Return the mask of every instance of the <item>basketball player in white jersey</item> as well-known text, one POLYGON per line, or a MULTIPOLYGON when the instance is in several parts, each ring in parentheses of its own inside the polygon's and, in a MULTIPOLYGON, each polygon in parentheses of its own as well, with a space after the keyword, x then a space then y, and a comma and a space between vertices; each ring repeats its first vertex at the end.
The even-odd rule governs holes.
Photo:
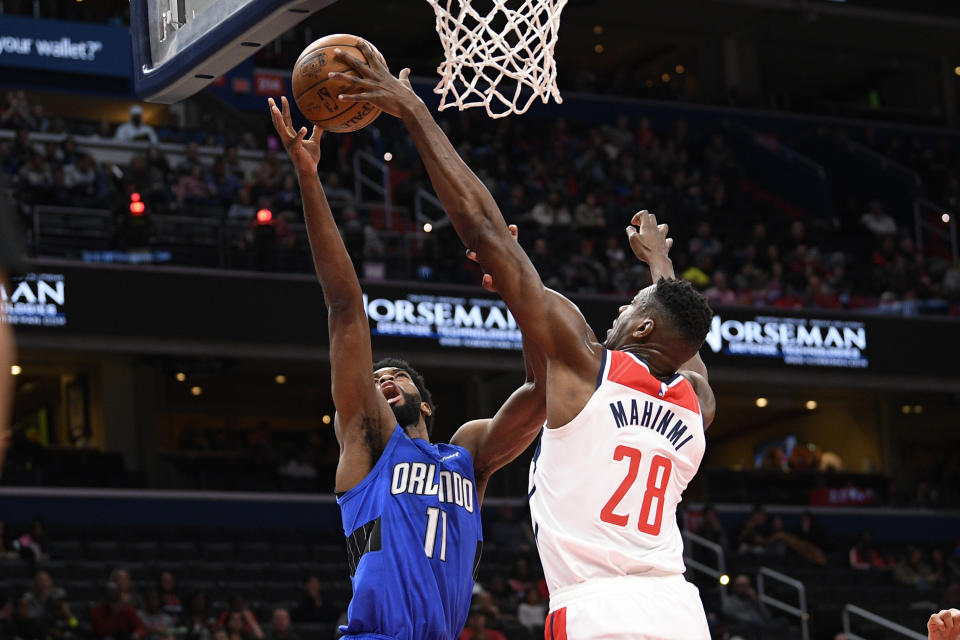
POLYGON ((698 351, 709 329, 712 314, 704 298, 687 283, 673 279, 665 227, 646 211, 635 216, 628 232, 634 252, 650 265, 655 282, 623 307, 604 343, 600 343, 577 308, 562 297, 549 294, 527 256, 511 237, 498 206, 482 182, 471 172, 410 86, 407 68, 395 79, 361 41, 360 47, 371 66, 341 51, 334 54, 358 75, 332 74, 359 87, 362 92, 341 99, 370 102, 403 120, 416 144, 437 193, 462 242, 473 249, 526 336, 542 349, 548 358, 546 396, 547 419, 531 472, 530 503, 538 546, 551 595, 546 637, 551 639, 626 638, 658 640, 706 640, 710 637, 698 592, 683 579, 682 542, 674 514, 681 495, 698 468, 704 452, 704 430, 713 417, 715 404, 698 351))

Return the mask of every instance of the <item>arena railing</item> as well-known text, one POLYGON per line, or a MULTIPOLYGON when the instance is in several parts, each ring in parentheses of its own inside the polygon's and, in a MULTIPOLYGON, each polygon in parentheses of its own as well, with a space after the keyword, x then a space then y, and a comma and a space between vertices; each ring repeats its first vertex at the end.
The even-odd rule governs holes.
POLYGON ((778 609, 784 612, 798 617, 800 622, 802 640, 809 640, 809 616, 806 597, 805 587, 803 583, 784 574, 766 567, 762 567, 758 570, 757 579, 757 587, 759 599, 762 603, 778 609), (765 588, 767 578, 777 581, 796 590, 798 594, 798 607, 768 595, 765 588))
POLYGON ((914 201, 914 219, 917 249, 921 250, 930 243, 927 239, 931 235, 947 244, 954 264, 960 260, 960 248, 958 244, 957 218, 960 212, 950 211, 944 207, 923 198, 914 201), (947 216, 946 221, 943 216, 947 216))
POLYGON ((689 531, 683 531, 682 536, 691 545, 685 545, 683 559, 687 567, 704 574, 718 581, 720 588, 721 602, 725 604, 727 595, 727 584, 729 580, 726 569, 726 562, 724 549, 721 545, 689 531), (709 551, 715 556, 716 566, 714 567, 694 559, 690 546, 699 546, 709 551))
POLYGON ((848 640, 869 640, 868 638, 858 635, 851 630, 851 616, 857 616, 905 637, 914 640, 926 640, 927 636, 914 631, 862 608, 849 603, 844 606, 842 613, 843 627, 844 634, 848 640))

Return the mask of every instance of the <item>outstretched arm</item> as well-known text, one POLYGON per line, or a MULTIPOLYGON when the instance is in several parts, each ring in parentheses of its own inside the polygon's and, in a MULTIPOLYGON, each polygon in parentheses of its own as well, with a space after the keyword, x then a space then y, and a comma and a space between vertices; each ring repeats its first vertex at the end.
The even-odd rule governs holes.
POLYGON ((459 156, 423 103, 412 90, 408 81, 409 69, 401 71, 399 79, 394 78, 364 42, 360 41, 358 46, 369 64, 339 50, 335 52, 336 59, 348 65, 359 77, 334 73, 330 76, 362 88, 361 93, 340 96, 341 100, 362 102, 369 101, 389 113, 402 119, 416 145, 440 200, 463 243, 476 251, 479 260, 496 281, 498 291, 507 304, 527 338, 541 349, 549 359, 563 361, 573 370, 586 372, 595 377, 594 363, 599 363, 601 346, 588 340, 592 333, 580 313, 573 313, 548 293, 534 267, 524 252, 511 238, 502 215, 490 193, 459 156))
MULTIPOLYGON (((489 480, 492 474, 519 456, 530 444, 543 427, 546 417, 546 358, 542 350, 523 335, 523 351, 526 377, 523 385, 516 389, 492 419, 476 420, 463 424, 450 441, 469 450, 473 456, 478 497, 482 500, 489 480)), ((490 292, 497 292, 492 276, 484 274, 482 286, 490 292)), ((518 232, 516 225, 509 225, 510 236, 516 241, 518 232)), ((467 257, 477 261, 475 252, 468 250, 467 257)))
POLYGON ((372 375, 372 356, 368 321, 365 313, 359 281, 335 223, 319 179, 317 168, 320 156, 319 142, 322 132, 316 125, 310 138, 306 138, 306 127, 293 131, 289 103, 284 96, 281 111, 271 98, 269 102, 273 123, 296 169, 301 191, 307 231, 315 268, 322 288, 327 309, 333 398, 336 409, 335 431, 340 447, 340 459, 337 471, 336 491, 347 491, 363 479, 375 463, 395 423, 394 416, 383 396, 376 390, 372 375))
MULTIPOLYGON (((665 224, 658 224, 655 215, 643 210, 634 215, 626 231, 631 247, 636 257, 648 265, 654 284, 661 278, 672 279, 676 278, 672 262, 668 255, 674 241, 666 236, 670 228, 665 224)), ((715 416, 716 408, 715 397, 709 385, 706 367, 699 353, 680 367, 679 372, 690 380, 697 394, 703 414, 705 428, 711 424, 715 416)))

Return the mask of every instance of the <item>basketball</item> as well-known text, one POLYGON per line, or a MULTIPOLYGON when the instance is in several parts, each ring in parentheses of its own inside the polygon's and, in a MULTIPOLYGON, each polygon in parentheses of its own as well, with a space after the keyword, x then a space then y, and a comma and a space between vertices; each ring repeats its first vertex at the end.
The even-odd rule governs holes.
MULTIPOLYGON (((359 37, 346 34, 332 34, 316 40, 304 49, 294 65, 292 83, 294 99, 301 113, 314 124, 327 131, 342 133, 357 131, 372 123, 380 115, 381 110, 369 102, 342 102, 336 97, 342 94, 359 92, 361 90, 342 81, 329 78, 329 72, 342 72, 352 75, 357 75, 348 66, 333 59, 336 47, 347 53, 363 59, 363 54, 356 45, 359 37)), ((367 43, 383 63, 387 62, 371 43, 367 43)))

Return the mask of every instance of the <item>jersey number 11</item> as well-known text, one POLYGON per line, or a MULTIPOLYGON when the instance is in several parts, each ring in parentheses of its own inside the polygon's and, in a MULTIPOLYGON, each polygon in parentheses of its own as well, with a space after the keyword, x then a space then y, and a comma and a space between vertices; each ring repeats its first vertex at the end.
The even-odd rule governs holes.
POLYGON ((439 560, 446 561, 447 532, 447 513, 436 507, 427 507, 427 516, 428 519, 424 544, 424 549, 425 553, 428 558, 433 558, 436 550, 437 542, 437 534, 438 526, 442 519, 441 541, 440 539, 439 560))

